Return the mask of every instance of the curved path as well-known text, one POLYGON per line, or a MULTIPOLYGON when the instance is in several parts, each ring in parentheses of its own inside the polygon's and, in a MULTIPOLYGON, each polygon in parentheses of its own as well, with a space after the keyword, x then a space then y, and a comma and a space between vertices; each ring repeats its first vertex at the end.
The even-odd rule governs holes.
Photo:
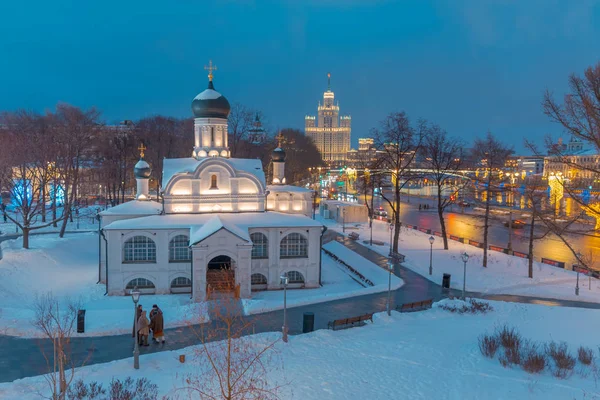
MULTIPOLYGON (((368 313, 386 311, 387 292, 383 292, 303 306, 288 308, 288 321, 290 334, 298 334, 302 332, 302 320, 304 312, 313 312, 315 316, 315 329, 326 329, 328 321, 368 313)), ((42 374, 48 371, 41 349, 51 355, 51 341, 44 339, 23 339, 7 336, 0 336, 0 382, 7 382, 26 377, 42 374)), ((116 335, 99 337, 76 337, 71 339, 72 355, 75 365, 103 363, 132 356, 132 335, 116 335)), ((405 281, 405 285, 392 293, 393 306, 399 304, 432 298, 436 301, 449 295, 458 295, 460 291, 450 290, 443 293, 441 287, 418 274, 396 263, 394 273, 405 281)), ((141 348, 141 355, 168 350, 175 350, 200 343, 198 339, 189 326, 180 328, 166 329, 165 334, 168 341, 165 345, 153 345, 141 348)), ((251 333, 280 331, 283 318, 283 311, 279 310, 242 317, 252 325, 251 333)), ((525 297, 518 296, 486 295, 478 293, 468 293, 469 296, 498 300, 578 307, 600 308, 600 304, 525 297)), ((349 248, 378 265, 386 268, 387 258, 353 241, 336 237, 349 248)), ((330 230, 327 238, 331 239, 337 234, 330 230)), ((215 326, 215 321, 205 324, 208 329, 215 326)))

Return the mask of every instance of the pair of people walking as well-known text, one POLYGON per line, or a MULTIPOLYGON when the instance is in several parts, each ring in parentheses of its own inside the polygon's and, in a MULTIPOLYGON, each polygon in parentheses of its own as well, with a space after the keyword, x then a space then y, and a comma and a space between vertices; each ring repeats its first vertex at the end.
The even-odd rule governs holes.
MULTIPOLYGON (((150 331, 152 331, 153 337, 153 341, 156 343, 165 343, 164 330, 164 320, 162 310, 155 304, 150 312, 150 319, 147 318, 146 311, 142 309, 142 305, 138 305, 137 314, 137 338, 139 346, 149 346, 148 339, 150 331)), ((134 323, 134 327, 132 336, 135 337, 135 320, 134 323)))

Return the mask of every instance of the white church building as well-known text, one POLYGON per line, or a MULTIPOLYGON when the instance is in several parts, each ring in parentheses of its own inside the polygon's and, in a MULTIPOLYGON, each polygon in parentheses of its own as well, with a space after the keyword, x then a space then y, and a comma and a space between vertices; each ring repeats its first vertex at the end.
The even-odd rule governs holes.
POLYGON ((312 213, 312 191, 284 184, 285 152, 279 147, 273 151, 273 182, 267 186, 260 159, 229 159, 227 119, 231 108, 227 99, 214 89, 210 69, 208 88, 196 96, 191 104, 194 117, 194 147, 190 158, 164 159, 161 202, 149 200, 148 183, 152 167, 143 159, 143 151, 134 171, 137 182, 136 199, 101 212, 100 274, 109 295, 125 295, 136 286, 144 293, 190 293, 195 301, 205 301, 208 293, 230 291, 243 298, 251 297, 252 290, 280 289, 280 275, 287 274, 290 288, 314 288, 320 286, 321 266, 321 237, 325 227, 310 217, 312 213))

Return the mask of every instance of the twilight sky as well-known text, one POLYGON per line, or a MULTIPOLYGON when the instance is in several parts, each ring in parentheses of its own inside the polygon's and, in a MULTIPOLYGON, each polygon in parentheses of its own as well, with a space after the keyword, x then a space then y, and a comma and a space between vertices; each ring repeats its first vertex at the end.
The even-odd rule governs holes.
POLYGON ((219 68, 215 73, 215 87, 229 99, 263 111, 271 128, 293 127, 303 128, 305 114, 316 114, 316 106, 326 88, 326 72, 332 72, 332 86, 343 113, 353 116, 353 144, 389 112, 404 110, 414 119, 424 117, 467 141, 490 130, 522 151, 524 138, 542 138, 547 132, 559 136, 561 131, 542 114, 540 103, 545 87, 560 95, 565 92, 568 75, 600 61, 600 0, 438 0, 424 1, 292 0, 270 1, 249 0, 95 1, 3 1, 0 5, 0 110, 31 109, 42 111, 62 101, 83 107, 97 106, 108 123, 158 114, 189 118, 191 99, 206 87, 205 65, 211 58, 219 68))

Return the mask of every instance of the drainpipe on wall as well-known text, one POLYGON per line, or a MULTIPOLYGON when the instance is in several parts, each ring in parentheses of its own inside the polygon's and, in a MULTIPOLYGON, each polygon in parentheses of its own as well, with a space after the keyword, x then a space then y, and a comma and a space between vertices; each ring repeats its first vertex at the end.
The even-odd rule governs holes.
POLYGON ((108 246, 107 240, 103 229, 99 231, 105 243, 105 257, 106 277, 106 291, 104 295, 106 296, 108 293, 108 246))
POLYGON ((322 286, 321 282, 322 274, 322 255, 323 239, 323 235, 326 231, 328 229, 327 227, 323 225, 322 228, 320 238, 319 258, 319 285, 322 286))
MULTIPOLYGON (((190 299, 193 299, 193 289, 194 285, 193 280, 194 276, 193 278, 194 261, 193 254, 192 252, 191 265, 191 292, 190 299)), ((192 247, 190 246, 189 246, 190 248, 192 247)))

